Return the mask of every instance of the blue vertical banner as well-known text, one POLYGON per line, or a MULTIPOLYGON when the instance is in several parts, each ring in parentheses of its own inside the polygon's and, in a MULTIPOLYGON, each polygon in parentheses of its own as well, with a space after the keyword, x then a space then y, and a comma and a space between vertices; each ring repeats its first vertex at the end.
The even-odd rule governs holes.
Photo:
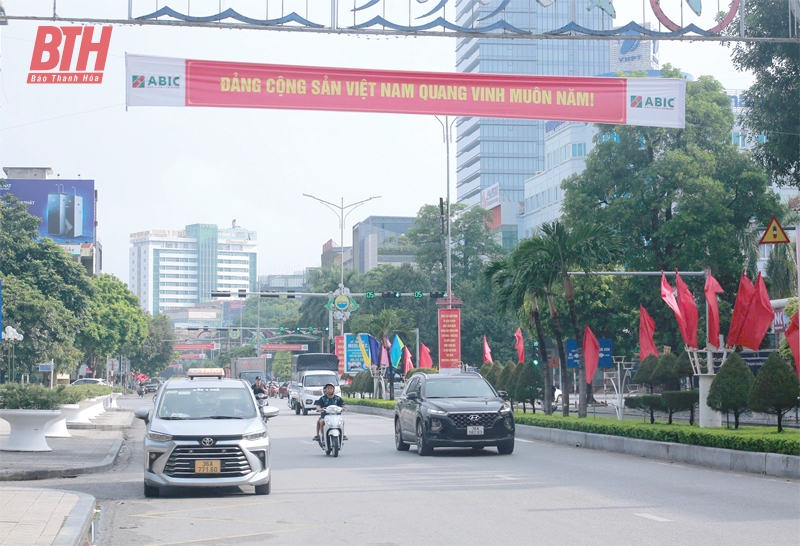
MULTIPOLYGON (((3 309, 2 311, 3 301, 2 290, 3 284, 2 280, 0 280, 0 333, 3 331, 3 309)), ((0 335, 0 340, 2 339, 1 334, 0 335)))
MULTIPOLYGON (((599 338, 598 341, 600 345, 600 356, 598 364, 598 368, 613 368, 613 363, 612 352, 613 347, 612 340, 608 338, 599 338)), ((565 348, 567 353, 567 368, 579 368, 579 356, 577 344, 575 339, 570 338, 566 340, 565 348)))

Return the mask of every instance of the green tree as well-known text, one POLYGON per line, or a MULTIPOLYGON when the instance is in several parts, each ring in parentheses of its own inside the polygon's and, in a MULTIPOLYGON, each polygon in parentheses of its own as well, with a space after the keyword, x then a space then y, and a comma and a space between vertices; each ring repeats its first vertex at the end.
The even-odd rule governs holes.
MULTIPOLYGON (((257 296, 250 296, 246 301, 241 324, 246 328, 256 328, 260 324, 261 328, 273 328, 281 326, 297 325, 304 326, 323 327, 328 325, 327 316, 323 322, 312 324, 301 324, 300 315, 301 302, 296 299, 272 298, 261 298, 257 296), (259 310, 260 312, 260 323, 259 321, 259 310)), ((322 300, 324 298, 309 298, 322 300)))
POLYGON ((756 376, 749 395, 749 407, 755 411, 776 415, 778 422, 778 432, 782 432, 782 418, 789 410, 795 408, 798 404, 799 389, 797 372, 785 362, 778 352, 772 352, 758 372, 756 376))
POLYGON ((500 378, 503 372, 504 367, 501 362, 498 361, 493 364, 490 371, 484 376, 487 380, 494 388, 497 391, 502 390, 500 387, 500 378))
POLYGON ((579 372, 579 417, 587 417, 587 404, 592 392, 587 388, 585 362, 583 355, 583 340, 578 324, 578 318, 575 303, 575 294, 570 272, 579 269, 589 271, 596 263, 609 263, 615 258, 618 250, 613 231, 605 225, 598 223, 576 223, 572 226, 568 226, 557 220, 550 223, 543 224, 540 228, 540 236, 531 239, 531 251, 543 253, 564 283, 564 297, 568 304, 570 320, 578 347, 580 367, 579 372))
POLYGON ((519 402, 523 401, 517 397, 519 384, 519 380, 523 371, 524 363, 519 363, 515 364, 512 362, 508 362, 507 367, 514 369, 506 385, 506 389, 510 398, 519 402))
POLYGON ((376 315, 368 315, 360 314, 351 319, 351 326, 353 330, 359 333, 368 333, 380 341, 388 338, 391 342, 396 334, 407 340, 403 343, 408 343, 412 336, 411 331, 412 327, 411 318, 411 314, 404 309, 385 309, 376 315))
POLYGON ((143 342, 139 347, 132 350, 124 350, 131 362, 132 369, 146 374, 151 377, 157 376, 176 359, 174 347, 175 343, 174 331, 169 322, 169 317, 159 314, 154 317, 149 314, 145 315, 147 324, 147 334, 143 342))
MULTIPOLYGON (((657 383, 653 378, 653 373, 659 363, 659 357, 655 355, 649 355, 638 365, 633 378, 634 383, 645 385, 652 396, 653 388, 657 383)), ((654 423, 654 411, 659 410, 661 406, 651 405, 634 406, 637 407, 646 407, 649 411, 651 424, 654 423)), ((634 397, 638 399, 643 397, 634 397)))
POLYGON ((75 333, 79 325, 79 320, 56 298, 47 296, 29 284, 11 274, 0 274, 0 280, 3 284, 3 324, 14 328, 25 337, 21 342, 13 342, 14 361, 12 369, 10 341, 2 344, 5 350, 4 368, 15 377, 22 373, 35 373, 34 364, 46 362, 52 359, 58 372, 71 371, 79 362, 82 353, 73 345, 75 333))
MULTIPOLYGON (((686 130, 625 126, 600 126, 595 148, 588 158, 583 172, 564 181, 564 222, 570 225, 593 223, 605 224, 615 232, 622 252, 619 262, 630 271, 697 270, 709 268, 725 290, 721 304, 721 316, 726 317, 725 308, 734 302, 739 277, 746 260, 741 242, 754 222, 764 226, 778 206, 778 199, 768 186, 762 170, 749 155, 740 153, 729 140, 734 122, 729 100, 721 84, 710 77, 705 76, 687 84, 686 130)), ((674 347, 683 345, 671 310, 663 305, 653 279, 636 277, 623 284, 619 300, 624 309, 637 309, 640 302, 649 310, 657 324, 666 325, 657 332, 661 343, 674 347)), ((686 279, 695 294, 702 292, 702 280, 686 279)), ((662 75, 676 77, 677 71, 665 66, 662 75)))
MULTIPOLYGON (((332 293, 339 288, 341 268, 334 266, 311 270, 308 278, 309 292, 318 293, 332 293)), ((310 297, 304 299, 300 309, 300 316, 299 321, 304 325, 328 325, 328 312, 326 307, 327 299, 320 297, 310 297)), ((345 286, 353 292, 359 292, 361 288, 361 274, 351 269, 345 269, 344 274, 345 286)))
POLYGON ((675 391, 679 390, 680 384, 680 377, 678 369, 679 358, 673 353, 665 353, 659 357, 658 361, 653 370, 650 377, 652 384, 659 385, 665 390, 670 391, 675 391))
POLYGON ((515 391, 516 400, 523 402, 523 411, 525 411, 525 402, 529 401, 532 407, 532 412, 535 413, 535 400, 542 399, 542 395, 544 384, 544 378, 540 366, 536 366, 530 363, 520 363, 516 366, 521 368, 515 391))
POLYGON ((276 379, 283 381, 291 379, 292 365, 292 354, 288 351, 277 351, 272 360, 272 372, 276 379))
POLYGON ((797 270, 795 260, 796 255, 791 244, 774 245, 768 259, 765 271, 765 275, 766 279, 769 284, 769 293, 771 297, 775 299, 786 298, 793 294, 797 294, 797 270))
POLYGON ((132 353, 138 349, 145 341, 148 331, 146 316, 139 306, 138 298, 118 279, 112 275, 102 274, 91 279, 93 295, 88 314, 88 322, 77 335, 77 344, 87 354, 93 370, 104 369, 106 358, 116 356, 124 349, 132 353))
POLYGON ((509 397, 513 397, 514 392, 509 392, 509 388, 513 388, 514 384, 512 383, 516 369, 516 367, 512 362, 507 364, 503 365, 495 388, 499 391, 506 391, 509 397))
POLYGON ((732 353, 727 358, 715 376, 711 385, 707 399, 707 405, 716 411, 727 413, 733 412, 735 423, 734 428, 738 430, 740 414, 748 410, 748 400, 755 378, 749 367, 737 353, 732 353))
MULTIPOLYGON (((749 138, 755 145, 754 154, 766 167, 776 181, 800 187, 800 103, 797 99, 800 94, 800 50, 795 43, 760 42, 738 42, 733 49, 732 61, 738 70, 754 73, 755 82, 745 93, 747 108, 744 114, 744 126, 751 131, 749 138), (765 139, 755 138, 763 134, 765 139)), ((797 29, 796 20, 788 15, 786 2, 781 0, 748 0, 745 5, 745 20, 748 37, 772 38, 796 36, 797 29)), ((738 16, 726 31, 730 34, 739 34, 738 16)))
POLYGON ((496 364, 489 362, 486 363, 481 365, 478 371, 481 375, 482 377, 487 378, 495 365, 496 364))
POLYGON ((227 350, 221 350, 219 354, 205 367, 229 368, 232 359, 237 358, 257 357, 255 346, 249 345, 244 345, 234 346, 227 350))

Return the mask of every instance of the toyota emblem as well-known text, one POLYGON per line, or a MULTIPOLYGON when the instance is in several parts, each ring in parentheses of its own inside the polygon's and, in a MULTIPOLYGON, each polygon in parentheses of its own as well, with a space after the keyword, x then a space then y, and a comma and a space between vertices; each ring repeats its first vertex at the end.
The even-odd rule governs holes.
POLYGON ((214 439, 209 437, 207 437, 202 439, 200 443, 205 447, 209 447, 214 445, 214 439))
POLYGON ((469 420, 473 422, 476 422, 480 420, 480 416, 476 414, 474 414, 469 416, 469 420))

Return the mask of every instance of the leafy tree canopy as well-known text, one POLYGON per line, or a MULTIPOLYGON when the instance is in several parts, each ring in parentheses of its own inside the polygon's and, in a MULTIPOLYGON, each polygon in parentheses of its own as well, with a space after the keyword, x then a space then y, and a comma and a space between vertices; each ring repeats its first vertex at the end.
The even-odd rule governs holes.
POLYGON ((147 335, 143 342, 140 346, 129 353, 132 369, 142 372, 151 377, 156 376, 176 360, 174 333, 167 316, 159 314, 154 317, 147 313, 146 317, 147 325, 147 335))
POLYGON ((725 361, 714 378, 707 399, 707 405, 717 411, 726 413, 733 412, 735 420, 735 428, 738 429, 740 414, 748 410, 748 399, 755 377, 743 359, 736 353, 732 353, 725 361))
POLYGON ((778 352, 772 352, 758 372, 753 383, 749 397, 749 405, 752 410, 776 415, 778 419, 778 432, 782 432, 782 421, 783 415, 798 404, 798 394, 800 394, 798 382, 798 375, 795 369, 788 365, 783 359, 778 352))

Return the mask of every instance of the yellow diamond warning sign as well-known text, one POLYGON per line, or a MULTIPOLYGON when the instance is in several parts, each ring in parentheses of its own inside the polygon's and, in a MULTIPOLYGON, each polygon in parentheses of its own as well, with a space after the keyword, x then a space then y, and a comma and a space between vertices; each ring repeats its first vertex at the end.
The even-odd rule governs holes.
POLYGON ((768 224, 765 232, 760 241, 759 244, 776 244, 789 243, 790 241, 786 233, 774 215, 768 224))

